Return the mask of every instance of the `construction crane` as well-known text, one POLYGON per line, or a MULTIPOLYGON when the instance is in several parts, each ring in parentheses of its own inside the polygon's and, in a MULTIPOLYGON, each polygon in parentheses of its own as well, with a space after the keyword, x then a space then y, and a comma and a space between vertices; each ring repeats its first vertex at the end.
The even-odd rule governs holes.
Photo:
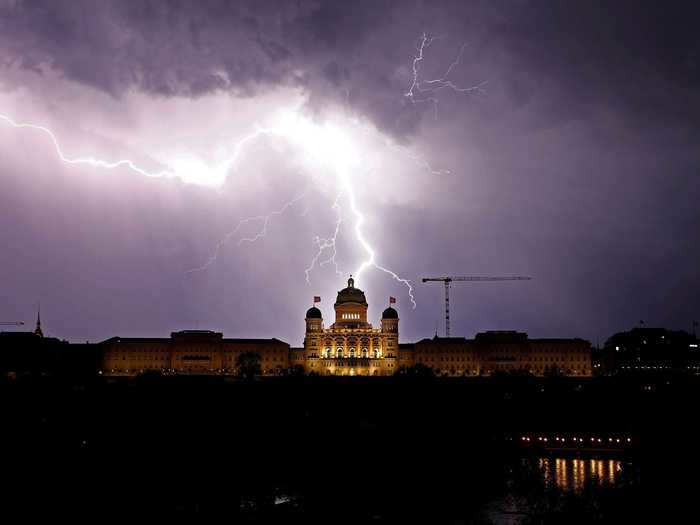
POLYGON ((25 324, 24 322, 20 321, 16 321, 14 322, 0 322, 0 326, 21 326, 25 324))
POLYGON ((445 287, 445 329, 446 337, 450 337, 450 321, 449 298, 450 283, 455 282, 481 282, 504 281, 518 281, 531 280, 531 277, 523 276, 447 276, 443 277, 422 278, 422 283, 431 282, 443 282, 445 287))

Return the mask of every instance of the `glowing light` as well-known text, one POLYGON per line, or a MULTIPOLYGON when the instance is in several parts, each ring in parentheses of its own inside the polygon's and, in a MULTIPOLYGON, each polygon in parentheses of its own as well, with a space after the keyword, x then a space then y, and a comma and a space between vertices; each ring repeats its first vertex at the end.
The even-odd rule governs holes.
MULTIPOLYGON (((357 242, 365 254, 365 258, 354 273, 358 281, 365 269, 374 268, 390 275, 394 280, 406 286, 412 306, 416 307, 412 283, 391 270, 377 263, 375 250, 366 237, 362 228, 365 218, 357 200, 351 174, 361 169, 361 156, 346 135, 337 127, 330 124, 318 124, 300 114, 298 108, 282 112, 274 126, 257 129, 234 144, 232 154, 223 161, 211 167, 193 157, 175 157, 169 163, 171 169, 156 171, 145 170, 130 159, 110 161, 91 156, 70 157, 65 153, 55 133, 45 126, 29 123, 22 123, 4 114, 0 114, 0 120, 17 129, 29 129, 40 132, 49 138, 59 159, 67 164, 88 166, 103 169, 125 168, 147 177, 178 178, 187 183, 217 187, 224 183, 229 172, 246 146, 263 136, 277 137, 285 140, 302 151, 311 159, 331 168, 337 178, 339 189, 332 206, 337 216, 333 236, 326 238, 318 236, 314 239, 318 251, 305 271, 307 281, 315 265, 335 264, 336 273, 340 273, 336 259, 336 243, 342 223, 341 197, 346 197, 354 219, 353 230, 357 242), (329 254, 326 259, 321 259, 325 254, 329 254)), ((188 271, 194 272, 206 269, 216 260, 222 248, 247 224, 260 223, 260 230, 252 236, 239 239, 238 244, 255 241, 265 236, 271 219, 285 212, 304 196, 303 194, 286 203, 279 209, 268 214, 244 218, 216 245, 212 254, 204 264, 188 271)))

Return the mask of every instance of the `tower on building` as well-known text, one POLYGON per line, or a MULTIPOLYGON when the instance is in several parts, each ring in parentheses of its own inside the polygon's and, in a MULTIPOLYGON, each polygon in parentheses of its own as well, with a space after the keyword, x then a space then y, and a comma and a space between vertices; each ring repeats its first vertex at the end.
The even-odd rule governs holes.
POLYGON ((317 307, 313 306, 307 310, 305 318, 306 324, 306 332, 319 332, 323 330, 323 319, 321 311, 317 307))
POLYGON ((384 310, 382 314, 381 323, 382 332, 398 334, 398 324, 399 320, 398 313, 393 307, 390 306, 384 310))

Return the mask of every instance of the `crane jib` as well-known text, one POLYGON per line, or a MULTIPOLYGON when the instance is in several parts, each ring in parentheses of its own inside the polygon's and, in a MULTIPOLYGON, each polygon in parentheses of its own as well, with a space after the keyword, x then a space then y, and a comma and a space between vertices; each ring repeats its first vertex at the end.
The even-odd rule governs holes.
POLYGON ((445 331, 446 337, 450 338, 450 319, 449 296, 450 282, 483 282, 506 281, 517 281, 532 280, 532 278, 527 276, 447 276, 443 277, 422 278, 422 283, 431 282, 443 282, 445 287, 445 331))

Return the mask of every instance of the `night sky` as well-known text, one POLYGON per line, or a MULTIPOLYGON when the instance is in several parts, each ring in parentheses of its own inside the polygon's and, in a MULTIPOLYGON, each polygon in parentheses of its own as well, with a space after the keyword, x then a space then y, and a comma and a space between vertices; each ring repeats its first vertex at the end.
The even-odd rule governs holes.
POLYGON ((216 329, 231 337, 277 337, 297 346, 303 340, 304 314, 317 294, 328 325, 336 292, 370 255, 357 236, 358 227, 380 266, 413 283, 417 307, 413 310, 407 287, 379 268, 367 266, 355 283, 367 293, 371 322, 376 322, 390 295, 397 297, 402 341, 412 341, 444 330, 442 285, 420 283, 421 276, 530 274, 532 282, 456 284, 452 293, 452 334, 469 336, 489 328, 526 331, 533 337, 584 337, 595 343, 639 323, 688 330, 700 314, 698 263, 700 259, 700 14, 681 2, 492 0, 443 2, 321 1, 0 1, 0 114, 16 122, 44 126, 55 134, 65 159, 131 160, 115 168, 63 162, 46 131, 0 123, 0 321, 32 321, 40 301, 45 334, 76 341, 96 341, 113 336, 163 336, 180 329, 216 329), (335 266, 329 260, 338 218, 335 266), (417 85, 410 97, 415 64, 417 85), (321 246, 321 255, 305 277, 321 246))

